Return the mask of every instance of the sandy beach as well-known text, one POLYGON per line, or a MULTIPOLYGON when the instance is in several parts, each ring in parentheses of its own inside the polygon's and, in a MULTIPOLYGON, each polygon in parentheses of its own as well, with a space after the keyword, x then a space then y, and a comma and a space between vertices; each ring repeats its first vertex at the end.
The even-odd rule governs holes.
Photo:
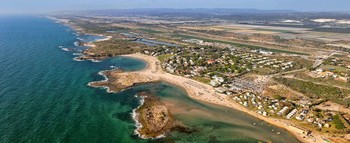
MULTIPOLYGON (((106 38, 96 40, 93 42, 83 43, 84 46, 91 47, 96 47, 96 44, 95 46, 94 42, 98 42, 107 41, 111 39, 113 37, 111 36, 104 36, 106 38)), ((96 35, 95 33, 95 36, 102 36, 104 35, 96 35)), ((94 35, 92 34, 87 34, 90 35, 94 35)))

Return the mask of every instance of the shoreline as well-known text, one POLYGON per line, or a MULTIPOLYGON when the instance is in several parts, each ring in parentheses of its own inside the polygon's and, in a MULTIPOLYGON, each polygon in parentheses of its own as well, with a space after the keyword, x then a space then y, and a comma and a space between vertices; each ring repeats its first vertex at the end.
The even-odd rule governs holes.
MULTIPOLYGON (((91 48, 96 47, 95 42, 101 42, 110 40, 114 37, 112 36, 108 36, 101 34, 89 33, 85 30, 79 26, 73 25, 69 19, 57 18, 53 16, 46 16, 46 18, 53 21, 57 23, 68 27, 74 31, 76 31, 72 34, 79 35, 88 35, 104 37, 105 38, 95 40, 90 42, 82 42, 81 38, 77 40, 82 43, 81 44, 80 46, 85 46, 91 48)), ((87 56, 89 54, 84 53, 85 50, 79 53, 83 54, 79 56, 73 58, 74 61, 83 61, 88 60, 92 62, 102 62, 100 61, 104 59, 109 57, 92 58, 87 56)))
MULTIPOLYGON (((107 83, 110 78, 104 72, 112 72, 116 70, 109 70, 101 71, 98 73, 106 79, 99 81, 95 81, 87 83, 91 87, 95 87, 107 89, 107 92, 112 93, 119 92, 138 84, 164 81, 165 82, 180 88, 185 91, 190 98, 204 102, 214 104, 231 108, 237 110, 241 111, 254 117, 281 128, 287 131, 301 142, 315 142, 314 140, 316 137, 318 142, 325 142, 322 136, 318 133, 313 133, 314 138, 310 138, 303 135, 295 132, 295 125, 283 119, 271 118, 264 117, 259 114, 247 109, 235 102, 229 101, 225 99, 225 95, 221 94, 215 92, 214 88, 207 84, 201 83, 197 81, 187 78, 181 76, 173 75, 169 73, 164 72, 160 66, 159 60, 155 57, 144 55, 139 53, 135 53, 137 54, 119 55, 124 57, 135 58, 143 61, 148 64, 145 68, 139 71, 129 72, 124 72, 120 75, 129 75, 140 74, 133 81, 126 84, 125 88, 118 91, 113 91, 108 85, 98 86, 91 85, 94 83, 106 82, 107 83), (149 76, 153 76, 146 81, 138 80, 149 76), (201 93, 202 89, 206 89, 204 93, 201 93)), ((53 17, 48 17, 48 18, 57 22, 58 23, 63 24, 69 27, 75 31, 79 34, 83 33, 84 34, 89 35, 104 36, 100 34, 95 34, 85 33, 83 29, 73 25, 69 23, 70 21, 65 19, 61 19, 53 17)), ((105 39, 96 40, 95 42, 110 40, 113 36, 105 36, 105 39)), ((89 48, 96 46, 93 42, 88 42, 87 45, 89 48)), ((102 59, 95 59, 82 59, 85 60, 95 61, 99 61, 102 59)), ((80 58, 86 54, 82 53, 83 55, 75 58, 80 58)), ((123 79, 120 81, 123 83, 123 79)))
MULTIPOLYGON (((138 135, 139 137, 143 139, 148 139, 146 138, 142 135, 140 133, 138 130, 142 128, 143 126, 139 121, 139 113, 135 112, 139 109, 144 105, 145 99, 143 98, 146 98, 141 96, 140 98, 141 98, 139 102, 140 102, 140 104, 137 108, 133 109, 131 114, 134 121, 135 121, 135 125, 136 129, 134 130, 134 134, 138 135)), ((136 95, 134 96, 138 97, 140 96, 136 95)))
MULTIPOLYGON (((137 71, 128 72, 114 73, 113 70, 110 70, 111 74, 103 76, 107 76, 107 83, 109 78, 118 78, 117 84, 109 84, 109 86, 117 86, 119 84, 125 87, 129 88, 135 85, 140 84, 154 82, 165 82, 180 88, 185 91, 190 98, 204 102, 214 104, 231 108, 237 110, 241 111, 254 117, 264 121, 270 124, 281 128, 285 130, 295 137, 301 142, 314 142, 314 138, 318 142, 324 142, 323 137, 318 133, 312 132, 313 137, 312 138, 302 133, 301 129, 296 125, 287 120, 268 117, 264 117, 257 113, 251 110, 245 108, 234 101, 230 101, 226 99, 227 96, 222 94, 216 93, 214 88, 207 84, 202 83, 191 79, 180 76, 174 75, 163 71, 160 65, 159 60, 155 57, 142 54, 138 53, 134 53, 136 54, 122 55, 124 57, 135 58, 143 61, 147 63, 147 66, 143 70, 137 71)), ((120 92, 118 91, 111 91, 114 92, 120 92)), ((104 87, 102 86, 96 86, 99 87, 104 87)))

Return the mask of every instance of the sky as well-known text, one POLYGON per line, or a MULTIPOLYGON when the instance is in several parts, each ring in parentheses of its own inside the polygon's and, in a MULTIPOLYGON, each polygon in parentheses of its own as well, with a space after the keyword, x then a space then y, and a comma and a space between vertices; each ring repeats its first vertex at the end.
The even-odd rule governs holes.
POLYGON ((102 9, 126 9, 149 8, 223 8, 244 9, 253 8, 251 9, 272 10, 287 10, 310 11, 350 11, 350 0, 0 0, 0 14, 19 14, 23 13, 27 14, 38 13, 47 13, 59 11, 93 10, 102 9))

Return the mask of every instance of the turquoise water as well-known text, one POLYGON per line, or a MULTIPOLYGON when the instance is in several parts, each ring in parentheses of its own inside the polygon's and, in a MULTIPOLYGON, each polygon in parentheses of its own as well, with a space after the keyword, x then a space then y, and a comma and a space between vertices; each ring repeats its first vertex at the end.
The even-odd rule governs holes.
POLYGON ((229 141, 254 142, 258 140, 282 142, 298 142, 282 129, 280 137, 268 131, 270 127, 251 127, 252 122, 258 122, 258 120, 234 110, 226 112, 228 109, 204 103, 197 102, 190 99, 178 89, 165 83, 141 85, 117 94, 108 94, 102 89, 95 89, 87 86, 88 82, 103 79, 97 73, 102 70, 110 69, 110 65, 129 70, 139 70, 145 67, 145 63, 135 59, 119 57, 95 63, 89 61, 79 62, 73 61, 73 52, 62 51, 58 46, 73 47, 78 38, 71 29, 44 18, 30 17, 6 17, 2 16, 0 22, 0 143, 12 143, 31 142, 36 143, 69 142, 73 143, 82 142, 106 143, 129 142, 167 142, 172 141, 187 142, 229 141), (134 96, 141 91, 151 91, 169 105, 180 104, 183 110, 173 111, 176 117, 190 127, 198 129, 197 133, 189 134, 174 132, 165 139, 155 140, 143 140, 134 135, 135 124, 130 115, 133 109, 139 105, 139 99, 134 96), (208 115, 199 114, 204 112, 217 116, 228 114, 219 119, 213 118, 208 115), (192 108, 199 109, 193 112, 192 108))
POLYGON ((130 117, 129 122, 122 121, 115 117, 118 114, 130 114, 131 110, 138 105, 138 100, 132 96, 122 96, 118 97, 112 94, 108 94, 103 90, 94 89, 86 86, 89 81, 103 79, 96 74, 101 70, 109 69, 109 66, 114 65, 121 67, 127 70, 136 70, 141 69, 146 65, 142 62, 134 59, 121 58, 117 58, 99 63, 87 62, 76 62, 72 60, 73 56, 71 52, 62 51, 58 46, 72 47, 77 38, 69 28, 57 24, 49 20, 41 18, 25 17, 2 17, 0 20, 0 91, 0 142, 18 143, 19 142, 41 142, 45 143, 54 142, 127 142, 133 140, 137 137, 130 136, 134 128, 134 124, 130 117))
POLYGON ((182 91, 177 88, 166 83, 160 83, 162 84, 144 85, 135 87, 134 90, 146 89, 154 95, 158 95, 163 102, 169 107, 171 113, 187 127, 196 130, 195 132, 190 134, 179 132, 175 132, 166 138, 160 141, 174 140, 177 142, 224 142, 230 143, 234 142, 245 143, 255 143, 259 141, 269 142, 268 141, 283 143, 293 143, 300 142, 284 130, 270 125, 264 122, 250 116, 242 112, 228 108, 220 106, 197 101, 191 99, 182 91), (252 124, 256 122, 256 126, 252 124), (276 134, 280 131, 280 135, 276 134))

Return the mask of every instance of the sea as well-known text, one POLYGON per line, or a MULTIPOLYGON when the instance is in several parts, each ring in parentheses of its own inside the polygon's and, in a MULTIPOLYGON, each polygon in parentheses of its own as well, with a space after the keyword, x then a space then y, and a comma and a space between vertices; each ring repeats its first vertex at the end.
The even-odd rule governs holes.
POLYGON ((259 141, 267 142, 294 143, 299 141, 283 129, 268 124, 242 112, 220 106, 193 100, 187 96, 185 92, 175 86, 162 82, 139 85, 125 90, 119 93, 107 93, 105 89, 88 87, 88 82, 105 79, 97 73, 103 70, 109 70, 113 68, 120 68, 127 71, 141 70, 147 66, 145 62, 133 58, 117 57, 104 60, 100 62, 82 61, 73 60, 85 47, 78 46, 76 41, 93 41, 102 38, 89 35, 83 35, 66 26, 44 17, 30 16, 0 16, 0 143, 131 143, 154 142, 240 142, 255 143, 259 141), (140 105, 140 98, 136 95, 143 91, 147 91, 160 98, 160 100, 167 104, 177 120, 195 131, 190 133, 174 131, 159 139, 143 139, 134 133, 136 127, 131 112, 140 105))

